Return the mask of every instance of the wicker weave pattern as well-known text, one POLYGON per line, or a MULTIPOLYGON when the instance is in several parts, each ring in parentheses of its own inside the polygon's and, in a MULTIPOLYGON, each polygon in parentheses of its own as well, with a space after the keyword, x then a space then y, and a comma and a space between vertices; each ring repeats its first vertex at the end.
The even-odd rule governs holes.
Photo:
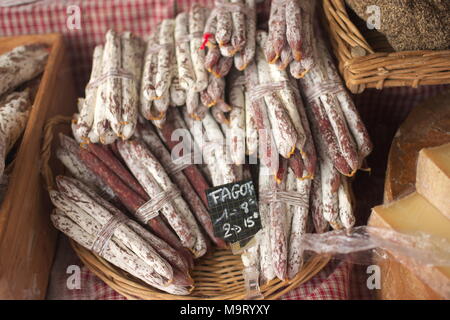
POLYGON ((375 52, 349 17, 344 0, 323 0, 323 9, 328 25, 328 30, 333 48, 339 62, 339 69, 351 93, 361 93, 367 88, 374 88, 381 89, 385 87, 410 86, 415 88, 420 85, 450 84, 450 50, 434 51, 430 50, 395 52, 375 52))
MULTIPOLYGON (((131 276, 90 251, 71 241, 72 247, 85 265, 96 275, 117 292, 130 299, 167 300, 238 300, 246 297, 242 272, 243 266, 239 255, 233 255, 231 250, 218 250, 196 261, 192 276, 195 282, 195 288, 190 296, 177 296, 165 293, 150 287, 141 281, 131 276)), ((315 255, 306 261, 302 269, 294 279, 287 281, 273 280, 260 288, 265 299, 276 299, 310 279, 325 267, 331 257, 315 255)), ((52 190, 55 186, 54 176, 49 164, 52 157, 52 145, 58 141, 54 141, 56 127, 62 125, 66 127, 70 124, 71 118, 58 116, 49 120, 45 127, 44 138, 41 153, 42 165, 41 172, 47 187, 52 190)))

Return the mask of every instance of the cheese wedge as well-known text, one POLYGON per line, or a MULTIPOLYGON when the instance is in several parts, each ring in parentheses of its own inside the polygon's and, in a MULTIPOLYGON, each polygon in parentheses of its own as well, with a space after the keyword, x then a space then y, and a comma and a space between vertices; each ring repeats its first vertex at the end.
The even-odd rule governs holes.
POLYGON ((416 188, 418 193, 422 195, 445 215, 450 219, 450 143, 437 147, 424 149, 420 150, 417 166, 416 188))
MULTIPOLYGON (((384 290, 383 298, 394 299, 420 299, 433 297, 434 299, 439 298, 450 299, 450 267, 444 266, 424 266, 408 257, 401 257, 392 253, 392 257, 394 261, 389 262, 383 261, 378 261, 381 265, 384 290), (427 290, 433 293, 427 295, 427 290)), ((370 226, 392 229, 398 232, 410 234, 416 232, 420 232, 447 239, 450 244, 450 220, 421 195, 416 192, 388 205, 380 206, 373 208, 369 223, 370 226)))

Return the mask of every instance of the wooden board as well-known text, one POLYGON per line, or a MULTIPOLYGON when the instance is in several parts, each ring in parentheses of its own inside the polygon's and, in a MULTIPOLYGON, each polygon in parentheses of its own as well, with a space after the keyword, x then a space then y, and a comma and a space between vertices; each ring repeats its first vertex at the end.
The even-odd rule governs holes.
MULTIPOLYGON (((414 109, 399 129, 392 143, 388 161, 384 195, 385 203, 395 200, 414 190, 416 174, 416 167, 419 151, 423 148, 436 146, 450 142, 450 92, 446 92, 427 101, 414 109)), ((382 283, 381 288, 378 292, 381 299, 441 299, 443 298, 422 281, 403 264, 393 259, 382 259, 375 262, 380 266, 382 283)), ((385 223, 372 216, 369 222, 370 226, 386 227, 385 223)))
POLYGON ((56 231, 51 224, 49 217, 51 207, 47 192, 44 188, 40 174, 40 151, 43 129, 46 120, 57 114, 71 115, 76 108, 76 98, 69 61, 62 36, 58 34, 48 34, 46 35, 34 35, 0 38, 0 53, 6 52, 20 45, 41 42, 51 45, 51 50, 46 68, 42 77, 29 119, 15 159, 9 186, 3 202, 0 207, 0 299, 41 299, 45 297, 49 274, 53 259, 56 241, 56 231))

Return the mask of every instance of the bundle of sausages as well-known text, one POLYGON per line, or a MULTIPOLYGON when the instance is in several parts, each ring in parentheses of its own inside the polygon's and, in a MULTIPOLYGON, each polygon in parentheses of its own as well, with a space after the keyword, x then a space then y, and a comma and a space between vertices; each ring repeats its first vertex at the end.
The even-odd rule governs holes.
MULTIPOLYGON (((44 71, 48 57, 48 47, 44 44, 30 44, 16 47, 12 50, 0 55, 0 68, 1 72, 0 87, 0 178, 3 179, 3 175, 5 168, 5 161, 8 154, 25 129, 32 104, 33 96, 30 89, 16 88, 24 83, 35 78, 44 71)), ((33 86, 34 84, 27 83, 27 87, 33 86)))
MULTIPOLYGON (((325 169, 325 173, 321 173, 319 182, 321 182, 322 190, 322 215, 325 221, 329 223, 333 229, 339 230, 344 228, 348 229, 354 226, 355 220, 353 212, 353 201, 348 177, 341 175, 335 175, 332 171, 333 180, 332 180, 325 169), (329 183, 331 179, 334 183, 329 183), (324 179, 324 183, 320 181, 324 179)), ((319 227, 322 223, 318 223, 319 227)))
POLYGON ((138 141, 130 141, 116 144, 114 152, 99 145, 89 144, 87 149, 80 148, 80 156, 85 165, 105 183, 114 193, 122 206, 139 221, 147 226, 161 238, 167 242, 179 252, 181 261, 187 266, 192 266, 192 253, 197 257, 205 253, 203 242, 203 238, 195 227, 191 226, 190 213, 185 204, 180 198, 178 190, 166 180, 167 175, 159 163, 154 162, 154 158, 143 144, 138 141), (122 163, 122 161, 126 162, 132 172, 128 171, 122 163), (140 158, 136 154, 145 157, 145 162, 140 162, 140 158))
POLYGON ((145 224, 151 219, 154 214, 158 211, 162 214, 167 222, 174 231, 180 240, 182 246, 189 249, 194 254, 195 259, 206 253, 206 242, 187 204, 181 195, 179 190, 172 181, 162 166, 142 141, 132 141, 118 142, 118 151, 130 170, 145 190, 151 200, 145 204, 143 208, 139 208, 136 213, 138 219, 145 224))
POLYGON ((327 151, 325 137, 321 134, 317 125, 311 119, 317 149, 319 154, 319 165, 316 172, 316 177, 313 182, 312 205, 312 212, 313 220, 317 229, 321 231, 323 226, 329 223, 334 229, 351 228, 355 221, 352 208, 352 203, 349 185, 348 184, 348 177, 340 174, 334 165, 327 151))
MULTIPOLYGON (((238 106, 229 114, 237 116, 230 118, 230 125, 231 129, 245 128, 245 148, 248 154, 253 155, 257 153, 262 162, 275 173, 279 170, 277 166, 278 154, 289 161, 289 165, 299 179, 313 179, 316 163, 316 153, 306 113, 296 81, 284 70, 280 70, 274 65, 268 64, 264 56, 263 49, 267 42, 267 33, 263 31, 257 31, 256 36, 257 43, 256 54, 256 61, 245 70, 245 86, 241 86, 241 81, 236 81, 234 77, 230 77, 229 88, 230 95, 229 100, 233 107, 238 106), (243 98, 239 90, 245 90, 243 98)), ((230 141, 232 150, 238 150, 242 153, 242 147, 237 147, 236 143, 244 139, 235 138, 230 141)))
MULTIPOLYGON (((195 165, 193 165, 190 158, 181 158, 177 160, 173 161, 170 153, 155 131, 150 128, 144 121, 141 121, 135 136, 144 142, 152 152, 159 160, 170 177, 178 187, 183 197, 186 201, 202 227, 216 245, 223 248, 226 244, 220 239, 215 237, 214 234, 211 219, 207 211, 206 206, 202 201, 199 194, 205 195, 208 187, 207 183, 203 181, 203 177, 195 165), (200 187, 202 189, 197 192, 194 191, 200 187), (195 177, 195 179, 189 179, 189 177, 195 177)), ((190 218, 191 224, 195 223, 190 218)))
POLYGON ((315 128, 316 136, 323 140, 323 147, 335 168, 343 175, 352 176, 363 165, 363 160, 369 155, 372 149, 372 144, 366 129, 349 94, 346 90, 333 63, 331 56, 318 29, 316 33, 315 52, 313 57, 315 65, 299 82, 304 94, 311 124, 315 128))
POLYGON ((126 140, 133 135, 137 122, 139 97, 138 92, 141 78, 143 46, 140 39, 129 32, 125 32, 120 35, 111 30, 106 33, 106 41, 104 46, 99 45, 95 48, 93 56, 93 66, 89 83, 85 90, 85 98, 79 106, 79 114, 74 114, 73 127, 73 135, 79 143, 94 143, 111 144, 119 138, 126 140))
POLYGON ((0 177, 3 176, 5 165, 6 156, 10 151, 25 129, 32 103, 29 90, 25 90, 20 92, 14 92, 5 96, 4 98, 0 100, 0 177))
POLYGON ((140 109, 141 113, 146 119, 153 120, 156 125, 160 126, 164 121, 167 110, 170 104, 177 106, 185 103, 186 98, 184 92, 180 92, 179 87, 179 81, 175 80, 176 75, 173 68, 174 58, 174 40, 173 36, 175 25, 174 19, 165 19, 157 26, 157 31, 149 37, 145 54, 140 95, 141 100, 140 105, 140 109))
POLYGON ((236 68, 241 71, 245 69, 250 64, 254 57, 255 53, 256 12, 255 4, 255 0, 223 0, 215 2, 215 6, 206 24, 204 31, 204 40, 208 48, 205 67, 207 70, 217 77, 222 77, 227 74, 233 61, 236 68))
POLYGON ((269 31, 267 40, 264 51, 268 62, 277 66, 281 70, 285 70, 289 65, 291 75, 296 78, 302 78, 312 67, 314 63, 313 52, 313 40, 312 29, 315 5, 315 0, 275 0, 271 2, 271 8, 268 26, 269 31))
MULTIPOLYGON (((210 76, 204 67, 207 63, 204 50, 200 50, 202 43, 202 37, 206 21, 210 13, 209 10, 194 3, 189 12, 184 12, 177 15, 175 19, 165 19, 158 26, 157 31, 149 37, 145 55, 141 91, 141 113, 144 118, 151 120, 160 129, 166 121, 166 114, 169 106, 181 106, 186 105, 189 116, 198 120, 203 118, 207 108, 216 105, 226 113, 231 109, 224 101, 225 81, 219 77, 210 76)), ((215 69, 217 74, 225 75, 232 65, 232 61, 222 63, 215 69)))
POLYGON ((225 91, 225 80, 221 78, 228 73, 232 65, 232 60, 228 59, 223 59, 219 62, 217 57, 212 59, 209 51, 207 55, 201 48, 205 45, 202 44, 202 35, 205 29, 210 29, 213 18, 214 12, 202 7, 197 4, 193 4, 189 13, 189 34, 187 33, 185 13, 180 13, 176 19, 177 27, 175 37, 177 41, 182 43, 184 37, 189 37, 193 38, 190 42, 191 60, 186 55, 187 47, 183 48, 182 44, 177 46, 176 50, 179 73, 183 75, 182 83, 188 92, 193 91, 189 94, 190 99, 186 101, 187 112, 190 117, 197 120, 201 120, 205 115, 207 108, 213 107, 224 112, 229 112, 231 109, 224 99, 225 91), (213 72, 215 76, 209 74, 206 70, 213 72))
POLYGON ((176 251, 165 242, 127 217, 123 213, 101 197, 88 187, 77 180, 59 175, 57 179, 58 190, 50 190, 50 197, 56 208, 51 217, 53 225, 82 246, 92 251, 117 266, 152 286, 166 292, 179 295, 186 295, 190 293, 193 283, 188 274, 188 270, 181 264, 176 251))
POLYGON ((44 44, 30 44, 17 47, 10 51, 0 55, 0 68, 1 72, 0 87, 0 96, 14 89, 23 83, 34 78, 43 72, 48 58, 48 52, 49 54, 48 46, 44 44))
POLYGON ((214 186, 230 183, 238 181, 238 175, 236 171, 237 168, 230 162, 227 156, 228 153, 224 134, 219 124, 214 119, 209 110, 201 121, 195 121, 188 116, 187 112, 183 112, 184 120, 191 133, 196 145, 200 150, 204 162, 208 168, 211 176, 211 180, 214 186))
MULTIPOLYGON (((204 192, 209 186, 204 180, 196 167, 190 163, 173 161, 169 152, 154 130, 146 120, 141 119, 133 139, 125 141, 118 141, 108 146, 92 143, 80 146, 76 141, 65 135, 60 134, 60 146, 56 153, 58 157, 68 169, 75 179, 72 180, 95 193, 98 201, 125 210, 157 236, 173 248, 173 265, 184 273, 183 279, 179 273, 178 280, 191 284, 188 272, 193 266, 193 258, 199 258, 207 252, 209 242, 204 233, 219 247, 226 247, 224 242, 214 236, 211 220, 205 206, 206 197, 204 192)), ((125 268, 115 260, 105 259, 129 272, 129 268, 125 268)), ((76 237, 73 240, 92 250, 76 237)), ((61 230, 73 238, 73 233, 68 233, 65 229, 61 230)), ((55 225, 60 229, 58 223, 54 221, 55 225)), ((175 290, 170 287, 165 291, 175 290)), ((141 276, 131 272, 135 276, 141 276)))
POLYGON ((303 262, 302 235, 314 228, 315 232, 320 233, 327 231, 330 226, 335 229, 351 228, 355 222, 348 178, 336 172, 326 157, 323 161, 321 156, 313 179, 297 179, 294 170, 288 166, 285 160, 281 161, 277 177, 273 176, 270 169, 261 164, 259 176, 259 208, 263 228, 256 236, 257 244, 246 257, 252 259, 251 264, 259 273, 261 283, 266 283, 276 277, 282 280, 293 279, 301 269, 303 262), (311 215, 312 225, 308 225, 308 220, 311 215))

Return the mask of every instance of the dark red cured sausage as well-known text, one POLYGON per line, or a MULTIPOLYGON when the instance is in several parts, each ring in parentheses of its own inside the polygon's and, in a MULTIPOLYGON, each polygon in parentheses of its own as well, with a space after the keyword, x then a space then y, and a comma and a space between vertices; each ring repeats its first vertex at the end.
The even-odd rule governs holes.
MULTIPOLYGON (((188 179, 191 184, 206 206, 208 205, 208 203, 205 191, 210 188, 210 187, 206 180, 199 169, 195 165, 191 165, 182 171, 188 179)), ((177 126, 174 120, 174 113, 177 110, 170 110, 167 115, 168 119, 164 126, 160 130, 161 135, 162 133, 162 138, 167 147, 171 150, 180 143, 178 141, 171 141, 172 134, 175 130, 183 128, 182 126, 177 126)), ((180 156, 184 156, 181 153, 180 156)))
POLYGON ((216 46, 209 48, 205 58, 205 62, 204 66, 207 71, 208 69, 208 72, 212 72, 213 68, 218 62, 221 56, 219 48, 216 46))
POLYGON ((93 154, 107 166, 113 172, 129 187, 136 192, 140 196, 145 199, 147 198, 147 194, 140 184, 138 183, 132 175, 122 164, 107 147, 92 143, 88 145, 89 151, 93 154))
POLYGON ((296 148, 295 152, 288 161, 289 161, 289 166, 293 171, 298 179, 302 179, 304 176, 304 165, 302 157, 299 150, 297 149, 296 148))
POLYGON ((232 57, 221 57, 218 62, 214 65, 211 71, 213 75, 219 78, 226 76, 229 72, 232 66, 234 61, 232 57))

